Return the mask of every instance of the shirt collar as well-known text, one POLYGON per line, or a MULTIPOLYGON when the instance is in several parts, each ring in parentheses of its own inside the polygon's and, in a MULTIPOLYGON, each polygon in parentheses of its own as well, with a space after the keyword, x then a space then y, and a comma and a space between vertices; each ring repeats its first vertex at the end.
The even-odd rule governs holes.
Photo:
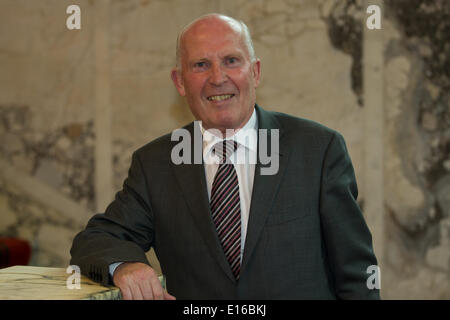
MULTIPOLYGON (((238 142, 238 147, 243 146, 248 149, 256 153, 257 151, 257 134, 258 122, 256 114, 256 110, 254 107, 252 115, 245 125, 233 135, 226 138, 238 142)), ((203 138, 203 156, 206 157, 211 151, 211 150, 215 144, 224 140, 208 131, 204 128, 201 122, 199 122, 203 138)))

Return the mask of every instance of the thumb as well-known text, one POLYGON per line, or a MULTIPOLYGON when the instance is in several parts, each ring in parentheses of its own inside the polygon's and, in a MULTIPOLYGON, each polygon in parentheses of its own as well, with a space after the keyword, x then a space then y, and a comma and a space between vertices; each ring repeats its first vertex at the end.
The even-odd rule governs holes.
POLYGON ((164 299, 167 300, 176 300, 176 298, 168 293, 168 292, 164 290, 164 299))

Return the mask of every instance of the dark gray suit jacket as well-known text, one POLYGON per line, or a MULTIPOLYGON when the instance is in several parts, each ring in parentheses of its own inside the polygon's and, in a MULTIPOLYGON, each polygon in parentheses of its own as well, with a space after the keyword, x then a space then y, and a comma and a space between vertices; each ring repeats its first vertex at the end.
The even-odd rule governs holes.
MULTIPOLYGON (((260 175, 261 163, 256 165, 252 198, 244 253, 239 281, 235 280, 222 249, 211 218, 203 164, 172 164, 170 151, 179 141, 171 141, 171 135, 160 137, 134 152, 128 176, 122 189, 103 214, 96 214, 88 223, 86 229, 75 237, 71 251, 71 263, 80 266, 82 273, 103 284, 111 284, 108 268, 111 263, 122 261, 138 261, 148 264, 145 254, 150 248, 154 248, 166 278, 168 292, 180 299, 379 299, 379 291, 367 289, 367 266, 378 264, 372 247, 372 238, 356 200, 357 190, 353 167, 343 139, 339 133, 314 122, 279 113, 266 111, 256 105, 259 129, 280 129, 279 169, 276 175, 260 175)), ((185 127, 192 133, 194 127, 192 123, 185 127)))

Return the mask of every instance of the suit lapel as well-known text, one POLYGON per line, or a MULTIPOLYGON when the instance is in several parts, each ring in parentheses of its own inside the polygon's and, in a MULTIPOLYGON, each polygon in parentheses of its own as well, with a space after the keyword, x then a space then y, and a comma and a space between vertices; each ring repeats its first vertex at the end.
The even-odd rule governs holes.
MULTIPOLYGON (((261 144, 260 137, 258 137, 258 161, 255 167, 255 171, 248 225, 243 258, 241 269, 241 273, 244 271, 255 248, 265 223, 265 221, 273 203, 287 163, 289 154, 289 150, 286 146, 282 129, 276 118, 256 105, 258 120, 258 125, 259 129, 266 129, 268 133, 267 136, 268 142, 270 142, 271 129, 279 129, 279 169, 277 173, 273 175, 261 175, 262 164, 261 164, 259 152, 261 144)), ((271 154, 270 143, 268 143, 268 154, 271 154)))
MULTIPOLYGON (((176 165, 171 161, 173 170, 189 208, 190 213, 211 253, 224 271, 231 280, 235 281, 235 279, 222 248, 212 219, 207 191, 206 181, 203 163, 198 165, 194 163, 194 151, 191 158, 191 164, 184 164, 176 165)), ((191 140, 191 150, 196 150, 194 147, 194 130, 200 130, 192 123, 185 128, 190 132, 191 140)), ((201 132, 200 135, 200 145, 198 150, 202 150, 201 132)), ((172 149, 178 142, 173 142, 172 149)))

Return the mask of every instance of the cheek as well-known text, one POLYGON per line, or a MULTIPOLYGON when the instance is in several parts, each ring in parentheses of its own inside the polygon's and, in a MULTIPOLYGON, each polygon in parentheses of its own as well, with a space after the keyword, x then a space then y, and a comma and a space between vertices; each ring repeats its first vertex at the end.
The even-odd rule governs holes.
POLYGON ((250 94, 251 92, 255 87, 255 82, 249 69, 244 69, 246 70, 241 70, 235 73, 233 78, 236 85, 239 89, 241 93, 245 95, 245 93, 250 94))
POLYGON ((201 77, 197 77, 193 76, 188 78, 184 81, 187 94, 188 95, 193 96, 193 98, 197 98, 201 93, 204 86, 205 80, 201 77))

